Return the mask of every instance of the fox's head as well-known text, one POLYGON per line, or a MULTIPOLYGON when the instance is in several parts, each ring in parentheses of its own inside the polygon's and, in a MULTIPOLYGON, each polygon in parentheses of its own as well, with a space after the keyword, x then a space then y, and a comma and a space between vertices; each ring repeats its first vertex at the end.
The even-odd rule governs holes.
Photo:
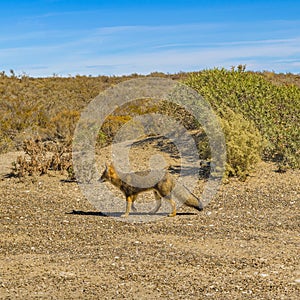
POLYGON ((116 177, 116 172, 114 166, 112 164, 108 165, 106 163, 105 169, 102 174, 99 180, 100 182, 111 181, 116 177))

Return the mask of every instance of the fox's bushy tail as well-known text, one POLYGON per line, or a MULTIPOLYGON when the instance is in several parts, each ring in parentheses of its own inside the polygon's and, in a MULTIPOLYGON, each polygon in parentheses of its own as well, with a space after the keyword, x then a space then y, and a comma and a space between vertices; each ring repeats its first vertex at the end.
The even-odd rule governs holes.
POLYGON ((181 201, 184 205, 191 207, 199 211, 202 211, 204 207, 204 206, 201 200, 186 188, 185 186, 177 184, 173 191, 172 192, 177 199, 181 201))

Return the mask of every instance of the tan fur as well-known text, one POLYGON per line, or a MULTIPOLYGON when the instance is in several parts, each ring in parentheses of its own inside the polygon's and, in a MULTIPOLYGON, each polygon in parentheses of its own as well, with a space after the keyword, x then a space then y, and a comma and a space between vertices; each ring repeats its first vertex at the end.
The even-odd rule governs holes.
POLYGON ((200 211, 203 209, 201 201, 184 187, 179 188, 175 188, 175 184, 174 180, 170 174, 166 173, 154 186, 146 188, 142 187, 136 187, 129 184, 132 180, 132 175, 135 174, 139 175, 144 172, 130 173, 122 174, 126 180, 126 182, 122 180, 112 164, 108 166, 107 165, 99 181, 103 182, 107 181, 111 183, 116 187, 120 189, 124 194, 126 198, 126 210, 122 217, 128 217, 131 209, 136 210, 134 206, 134 202, 139 194, 145 191, 153 190, 156 201, 156 207, 150 213, 156 213, 159 209, 161 205, 161 198, 166 199, 170 204, 172 208, 171 212, 168 216, 172 217, 176 215, 176 204, 172 197, 173 195, 180 200, 186 205, 194 208, 200 211))

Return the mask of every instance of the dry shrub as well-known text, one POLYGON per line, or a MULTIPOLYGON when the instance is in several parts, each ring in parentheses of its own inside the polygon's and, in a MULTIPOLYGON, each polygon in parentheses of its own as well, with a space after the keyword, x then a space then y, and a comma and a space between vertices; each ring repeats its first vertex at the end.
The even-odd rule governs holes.
POLYGON ((198 121, 196 120, 194 116, 183 107, 182 107, 175 103, 163 100, 158 103, 158 112, 162 114, 165 114, 173 118, 178 122, 182 124, 187 130, 191 130, 198 129, 199 125, 198 121))
POLYGON ((76 125, 77 121, 79 120, 80 114, 78 111, 74 110, 64 110, 51 118, 50 123, 50 127, 52 131, 52 136, 55 136, 54 137, 62 140, 69 141, 72 139, 73 135, 76 125))
POLYGON ((98 146, 102 147, 107 145, 111 143, 112 142, 114 137, 121 127, 131 120, 131 117, 127 115, 122 116, 118 116, 110 115, 105 120, 103 124, 99 133, 97 142, 98 146))
POLYGON ((10 137, 0 134, 0 153, 4 153, 9 151, 9 150, 13 149, 13 142, 10 137))
POLYGON ((23 145, 24 155, 18 157, 16 162, 14 162, 12 170, 11 175, 16 177, 20 177, 36 175, 41 175, 46 174, 50 171, 59 171, 62 173, 67 170, 69 177, 73 177, 72 164, 72 159, 71 148, 58 143, 50 142, 44 142, 38 138, 36 139, 31 139, 25 140, 23 145))
POLYGON ((130 124, 131 128, 135 128, 136 135, 143 135, 143 126, 134 118, 139 116, 146 115, 154 114, 158 112, 158 101, 154 99, 142 98, 144 99, 136 99, 117 107, 111 115, 107 116, 102 125, 98 135, 97 144, 100 148, 111 144, 116 135, 123 126, 127 123, 132 122, 130 124))

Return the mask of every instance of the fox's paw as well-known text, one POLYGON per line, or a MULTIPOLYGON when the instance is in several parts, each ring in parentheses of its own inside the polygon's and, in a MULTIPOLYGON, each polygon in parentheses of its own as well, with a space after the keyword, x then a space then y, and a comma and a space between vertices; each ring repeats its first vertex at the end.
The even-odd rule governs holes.
POLYGON ((168 217, 175 217, 176 216, 176 212, 173 212, 169 214, 168 217))
POLYGON ((202 211, 204 208, 203 203, 200 201, 199 200, 199 205, 197 209, 200 211, 202 211))
POLYGON ((122 218, 126 218, 130 215, 125 213, 121 215, 122 218))

